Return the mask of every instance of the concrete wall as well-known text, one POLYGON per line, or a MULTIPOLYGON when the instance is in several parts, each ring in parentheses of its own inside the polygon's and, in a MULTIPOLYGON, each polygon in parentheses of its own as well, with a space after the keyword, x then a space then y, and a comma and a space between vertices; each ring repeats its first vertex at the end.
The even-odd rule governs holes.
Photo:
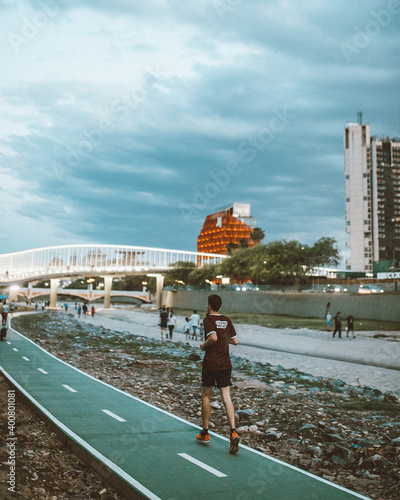
MULTIPOLYGON (((400 294, 381 294, 373 295, 318 293, 291 293, 218 291, 224 303, 222 308, 225 313, 232 312, 278 314, 305 317, 324 317, 327 303, 330 302, 330 310, 333 316, 339 310, 344 317, 351 313, 357 318, 392 321, 400 321, 400 294)), ((194 309, 205 310, 207 305, 207 297, 212 291, 163 291, 162 303, 168 306, 186 309, 194 309)))

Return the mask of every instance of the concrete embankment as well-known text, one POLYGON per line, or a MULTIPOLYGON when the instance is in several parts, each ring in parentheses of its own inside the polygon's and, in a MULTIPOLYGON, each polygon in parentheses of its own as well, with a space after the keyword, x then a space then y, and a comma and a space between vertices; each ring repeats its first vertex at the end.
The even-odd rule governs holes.
MULTIPOLYGON (((217 291, 222 298, 225 312, 235 312, 275 314, 305 317, 324 317, 328 301, 330 303, 329 307, 332 314, 341 311, 343 317, 351 313, 358 318, 370 319, 386 321, 400 321, 400 294, 395 293, 391 294, 387 293, 379 294, 363 295, 348 293, 341 294, 323 293, 288 293, 252 291, 217 291)), ((207 296, 212 292, 204 290, 192 291, 175 291, 165 290, 163 294, 162 301, 166 306, 187 309, 205 309, 207 302, 207 296)))

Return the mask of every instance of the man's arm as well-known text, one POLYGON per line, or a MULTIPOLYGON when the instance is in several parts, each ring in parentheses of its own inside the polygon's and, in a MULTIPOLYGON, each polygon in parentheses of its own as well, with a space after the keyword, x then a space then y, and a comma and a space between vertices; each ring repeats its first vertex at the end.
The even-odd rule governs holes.
POLYGON ((235 337, 231 337, 229 341, 229 343, 234 345, 238 345, 238 338, 236 335, 235 337))
POLYGON ((200 348, 201 350, 205 350, 206 347, 213 344, 217 341, 218 338, 216 332, 211 332, 208 337, 206 341, 204 343, 200 344, 200 348))

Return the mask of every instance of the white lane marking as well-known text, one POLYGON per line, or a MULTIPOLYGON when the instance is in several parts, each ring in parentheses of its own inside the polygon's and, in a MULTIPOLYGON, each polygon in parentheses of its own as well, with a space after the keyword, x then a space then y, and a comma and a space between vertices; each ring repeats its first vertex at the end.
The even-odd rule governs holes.
POLYGON ((9 341, 6 342, 8 343, 6 344, 11 345, 11 342, 9 341))
POLYGON ((38 372, 39 371, 42 373, 47 375, 49 373, 44 370, 45 369, 38 368, 38 372))
MULTIPOLYGON (((150 500, 163 500, 136 480, 120 467, 92 446, 59 420, 48 410, 36 400, 0 365, 0 369, 13 384, 34 404, 71 439, 72 439, 99 461, 105 465, 111 470, 118 475, 137 490, 142 493, 144 497, 150 500)), ((372 500, 365 497, 361 497, 365 500, 372 500)), ((96 467, 96 463, 92 466, 96 467)))
POLYGON ((103 409, 102 412, 103 412, 115 419, 121 422, 126 422, 126 420, 122 418, 110 411, 105 409, 103 409))
POLYGON ((62 386, 71 392, 76 393, 77 391, 69 386, 68 385, 64 385, 64 383, 62 386))
POLYGON ((24 356, 21 358, 24 359, 26 361, 30 361, 30 359, 24 356))
POLYGON ((16 352, 18 352, 18 349, 16 348, 11 348, 16 352))
POLYGON ((185 453, 178 453, 178 455, 185 459, 202 468, 218 477, 227 477, 227 475, 208 465, 190 456, 185 453))

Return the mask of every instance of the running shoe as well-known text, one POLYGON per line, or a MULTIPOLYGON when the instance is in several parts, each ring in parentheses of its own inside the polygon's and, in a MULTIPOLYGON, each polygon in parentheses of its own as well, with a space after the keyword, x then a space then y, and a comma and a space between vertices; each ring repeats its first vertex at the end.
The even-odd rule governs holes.
POLYGON ((210 440, 210 436, 209 433, 204 433, 202 430, 196 437, 198 441, 203 442, 201 443, 209 444, 210 440))
POLYGON ((232 432, 230 440, 230 447, 229 452, 232 454, 236 454, 239 450, 239 438, 237 433, 236 432, 232 432))

